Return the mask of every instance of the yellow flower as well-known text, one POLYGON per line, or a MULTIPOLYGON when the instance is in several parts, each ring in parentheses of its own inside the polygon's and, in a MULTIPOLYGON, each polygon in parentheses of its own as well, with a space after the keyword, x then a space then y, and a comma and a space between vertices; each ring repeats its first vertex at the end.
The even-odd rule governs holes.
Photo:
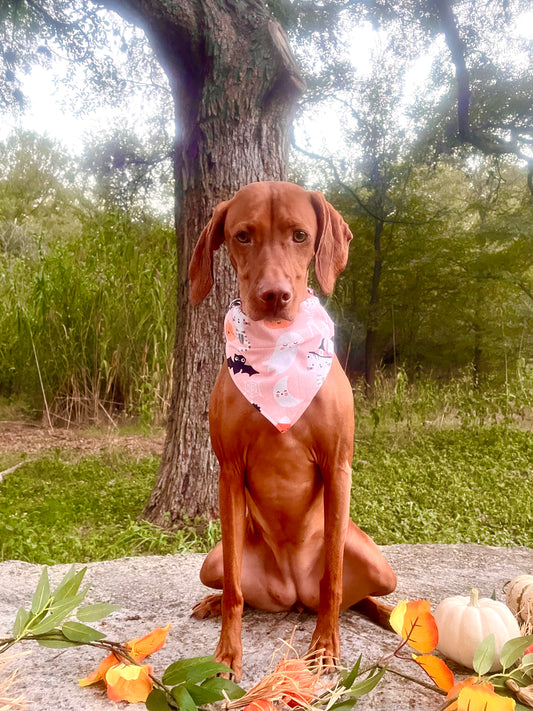
POLYGON ((149 675, 153 672, 152 667, 145 665, 141 666, 121 663, 110 668, 107 672, 105 678, 107 689, 107 694, 110 700, 115 701, 126 701, 132 703, 145 702, 152 689, 152 681, 149 675))

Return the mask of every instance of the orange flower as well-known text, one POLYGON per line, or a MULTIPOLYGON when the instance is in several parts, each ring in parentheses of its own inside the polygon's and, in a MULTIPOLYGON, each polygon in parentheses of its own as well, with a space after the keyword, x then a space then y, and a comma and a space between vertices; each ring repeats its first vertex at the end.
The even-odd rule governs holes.
POLYGON ((417 664, 419 665, 439 688, 447 692, 454 686, 454 676, 452 672, 443 660, 432 655, 422 655, 420 656, 412 655, 417 664))
POLYGON ((132 703, 145 702, 152 689, 152 681, 149 675, 153 672, 152 667, 145 665, 141 666, 121 663, 110 668, 107 672, 105 679, 107 687, 107 694, 110 700, 115 701, 126 701, 132 703))
POLYGON ((419 652, 426 653, 434 650, 438 641, 438 632, 436 623, 434 618, 430 611, 430 603, 426 600, 420 600, 411 602, 403 600, 399 602, 391 613, 390 622, 393 629, 413 648, 419 652))
POLYGON ((524 656, 528 654, 533 654, 533 644, 532 644, 524 651, 523 656, 524 656))
POLYGON ((120 660, 112 653, 101 662, 96 671, 90 673, 87 677, 78 680, 79 686, 87 686, 105 679, 107 671, 112 667, 120 663, 120 660))
POLYGON ((284 694, 283 700, 288 706, 295 707, 301 706, 307 704, 313 698, 316 680, 316 678, 311 672, 303 660, 297 659, 284 659, 279 662, 276 668, 275 672, 279 672, 284 674, 288 680, 294 681, 294 691, 290 690, 284 694))
MULTIPOLYGON (((131 681, 132 689, 135 689, 134 694, 138 693, 137 689, 146 684, 146 678, 139 676, 141 672, 135 672, 135 669, 142 669, 136 665, 124 663, 112 652, 102 661, 96 670, 78 682, 80 686, 87 686, 100 681, 104 681, 108 687, 109 696, 109 678, 110 671, 118 667, 130 667, 134 670, 116 677, 116 673, 111 674, 111 678, 116 680, 115 686, 121 690, 128 682, 128 674, 138 674, 131 681)), ((166 640, 167 633, 171 626, 170 624, 163 628, 157 628, 143 637, 129 641, 124 645, 135 662, 139 663, 147 656, 161 649, 166 640)), ((122 696, 123 700, 129 700, 122 696)))

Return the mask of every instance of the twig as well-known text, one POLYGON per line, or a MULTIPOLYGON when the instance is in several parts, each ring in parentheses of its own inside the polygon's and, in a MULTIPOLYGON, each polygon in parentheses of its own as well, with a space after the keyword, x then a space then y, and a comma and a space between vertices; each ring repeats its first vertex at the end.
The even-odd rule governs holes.
MULTIPOLYGON (((435 685, 431 684, 399 671, 389 666, 388 665, 387 671, 392 673, 409 681, 411 681, 434 692, 443 696, 446 696, 446 692, 435 685)), ((381 664, 377 664, 378 667, 382 669, 381 664)))
POLYGON ((28 316, 27 318, 27 322, 31 342, 36 364, 39 380, 43 398, 45 410, 50 431, 54 429, 51 421, 50 413, 46 396, 44 385, 42 378, 40 367, 31 327, 28 316))
POLYGON ((7 475, 12 473, 25 464, 27 462, 19 462, 19 463, 7 469, 0 472, 0 483, 2 482, 3 478, 7 475))

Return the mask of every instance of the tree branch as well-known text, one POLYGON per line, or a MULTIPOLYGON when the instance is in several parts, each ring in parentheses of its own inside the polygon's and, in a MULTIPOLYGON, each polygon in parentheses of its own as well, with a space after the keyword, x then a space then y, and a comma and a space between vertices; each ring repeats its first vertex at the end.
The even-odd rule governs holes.
MULTIPOLYGON (((485 154, 492 155, 499 155, 512 154, 527 162, 528 168, 528 187, 533 195, 533 159, 521 151, 516 139, 507 141, 492 133, 486 134, 472 128, 469 114, 471 97, 470 78, 466 63, 466 47, 460 35, 455 18, 449 0, 433 0, 451 57, 454 66, 457 85, 457 115, 459 140, 464 143, 468 143, 485 154)), ((504 127, 498 124, 498 128, 504 127)))

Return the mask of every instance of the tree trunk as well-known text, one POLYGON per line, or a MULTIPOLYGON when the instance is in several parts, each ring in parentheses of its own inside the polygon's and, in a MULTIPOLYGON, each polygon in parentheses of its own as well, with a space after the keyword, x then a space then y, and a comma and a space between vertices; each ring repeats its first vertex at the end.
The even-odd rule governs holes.
POLYGON ((176 106, 177 138, 175 161, 178 279, 178 317, 174 356, 173 393, 163 455, 155 486, 142 516, 155 524, 170 526, 199 515, 216 516, 218 511, 218 466, 210 445, 208 430, 208 404, 210 392, 223 359, 223 318, 231 300, 237 296, 236 279, 223 249, 217 260, 214 290, 198 308, 189 303, 188 266, 196 241, 218 202, 228 198, 244 184, 265 179, 285 179, 288 154, 288 133, 297 99, 304 88, 281 27, 269 17, 263 0, 119 0, 118 11, 130 10, 144 28, 170 80, 176 106))
POLYGON ((377 344, 378 346, 378 317, 379 297, 382 267, 381 238, 383 232, 384 224, 382 220, 375 220, 374 243, 374 263, 371 287, 365 344, 365 392, 367 397, 371 396, 374 390, 376 369, 378 353, 377 344))

